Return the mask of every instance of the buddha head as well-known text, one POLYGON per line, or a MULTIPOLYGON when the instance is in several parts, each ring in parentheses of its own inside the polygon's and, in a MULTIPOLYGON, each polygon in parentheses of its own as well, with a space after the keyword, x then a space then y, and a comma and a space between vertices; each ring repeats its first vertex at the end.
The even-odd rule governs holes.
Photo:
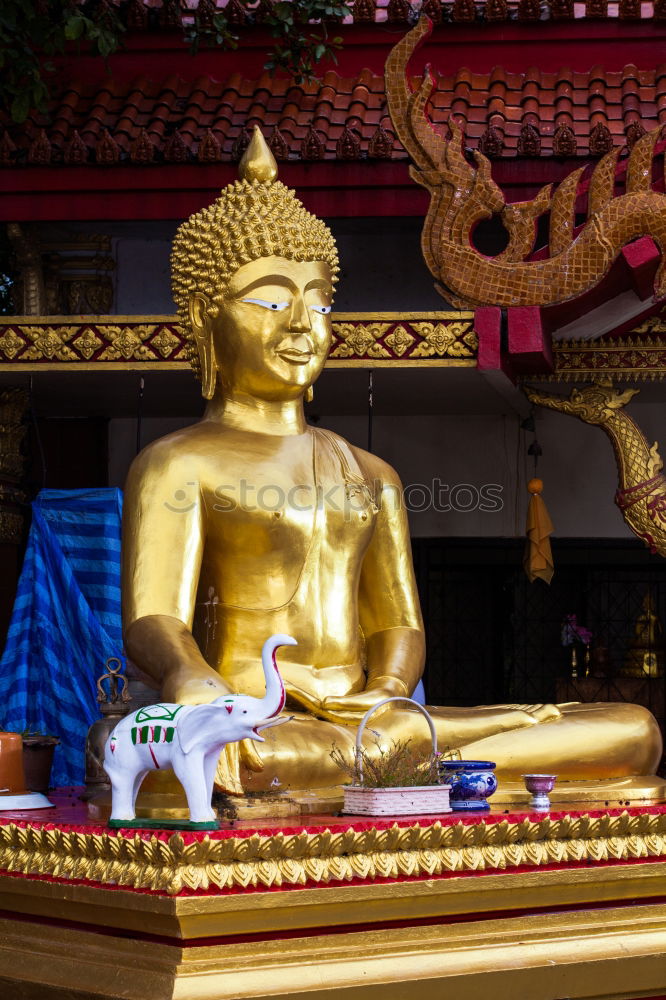
POLYGON ((293 193, 277 180, 277 164, 257 127, 239 167, 239 180, 225 188, 213 204, 191 216, 177 231, 172 250, 172 285, 182 327, 189 338, 191 363, 201 379, 204 398, 211 399, 218 390, 245 393, 267 399, 293 398, 306 393, 321 371, 330 345, 332 296, 339 269, 336 246, 328 226, 309 213, 293 193))

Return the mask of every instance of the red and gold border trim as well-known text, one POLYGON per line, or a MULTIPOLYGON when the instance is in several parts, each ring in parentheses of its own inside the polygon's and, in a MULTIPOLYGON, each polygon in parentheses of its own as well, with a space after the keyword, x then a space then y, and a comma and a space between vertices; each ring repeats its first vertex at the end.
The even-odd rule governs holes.
POLYGON ((627 380, 653 380, 666 378, 666 338, 657 336, 643 336, 639 334, 618 338, 601 338, 595 341, 562 341, 553 344, 555 367, 553 374, 542 376, 530 376, 530 380, 549 381, 570 381, 591 380, 603 376, 616 381, 627 380))
MULTIPOLYGON (((156 369, 188 368, 186 339, 175 316, 102 316, 64 317, 22 317, 0 318, 0 370, 74 369, 117 370, 135 366, 156 369)), ((342 366, 355 362, 374 365, 425 362, 475 366, 478 342, 473 328, 473 312, 439 312, 429 313, 336 314, 333 318, 333 340, 328 364, 342 366)))
POLYGON ((224 830, 218 834, 110 833, 102 827, 71 829, 10 822, 0 826, 0 869, 6 872, 155 890, 172 894, 185 892, 334 884, 357 880, 398 879, 571 863, 619 861, 666 856, 666 813, 658 807, 638 813, 563 815, 535 820, 530 818, 467 822, 430 822, 408 825, 380 823, 354 827, 255 832, 236 835, 224 830))

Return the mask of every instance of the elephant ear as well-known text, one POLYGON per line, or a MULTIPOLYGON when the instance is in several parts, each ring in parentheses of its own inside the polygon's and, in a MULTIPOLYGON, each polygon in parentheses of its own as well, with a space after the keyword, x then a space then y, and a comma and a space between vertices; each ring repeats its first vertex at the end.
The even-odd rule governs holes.
POLYGON ((225 713, 217 703, 191 706, 183 711, 178 727, 178 736, 183 753, 187 755, 197 746, 210 746, 220 740, 220 736, 223 731, 225 713))

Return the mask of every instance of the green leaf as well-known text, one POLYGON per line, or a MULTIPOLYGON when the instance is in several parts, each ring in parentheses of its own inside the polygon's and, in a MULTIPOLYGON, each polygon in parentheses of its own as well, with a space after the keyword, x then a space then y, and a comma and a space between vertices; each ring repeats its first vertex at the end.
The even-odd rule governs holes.
POLYGON ((31 96, 29 90, 24 90, 15 96, 11 104, 10 112, 13 122, 22 123, 26 119, 30 110, 31 102, 31 96))
POLYGON ((66 19, 64 32, 67 40, 76 40, 82 35, 86 26, 86 19, 81 16, 74 16, 66 19))

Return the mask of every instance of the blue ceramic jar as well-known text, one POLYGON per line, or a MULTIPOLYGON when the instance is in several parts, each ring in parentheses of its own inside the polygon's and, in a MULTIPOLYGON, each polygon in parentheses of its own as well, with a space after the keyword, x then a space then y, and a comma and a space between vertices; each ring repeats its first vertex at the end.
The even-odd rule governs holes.
POLYGON ((494 773, 496 763, 485 761, 469 761, 443 760, 439 762, 440 779, 451 786, 450 803, 453 810, 489 810, 490 806, 487 800, 497 789, 497 779, 494 773))

